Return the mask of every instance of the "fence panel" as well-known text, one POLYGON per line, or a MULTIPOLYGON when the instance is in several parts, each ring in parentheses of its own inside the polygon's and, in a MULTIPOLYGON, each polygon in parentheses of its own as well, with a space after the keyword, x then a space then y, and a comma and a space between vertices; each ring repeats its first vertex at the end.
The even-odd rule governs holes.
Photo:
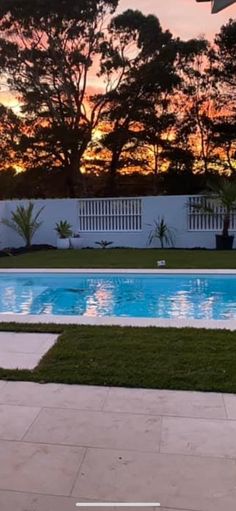
POLYGON ((80 199, 78 202, 78 227, 80 232, 92 232, 115 231, 119 232, 123 231, 130 232, 142 230, 142 198, 126 198, 112 199, 108 199, 80 199))
MULTIPOLYGON (((223 228, 223 218, 225 213, 225 209, 214 200, 208 197, 202 196, 191 196, 188 200, 188 206, 187 204, 188 212, 188 231, 221 231, 223 228)), ((232 211, 230 215, 230 230, 236 230, 236 211, 232 211)))

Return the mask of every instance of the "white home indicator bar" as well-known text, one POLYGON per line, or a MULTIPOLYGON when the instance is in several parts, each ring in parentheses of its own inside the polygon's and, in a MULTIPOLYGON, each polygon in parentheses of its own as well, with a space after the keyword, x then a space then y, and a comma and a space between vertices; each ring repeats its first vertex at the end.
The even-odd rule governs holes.
POLYGON ((75 504, 78 507, 160 507, 160 503, 154 502, 156 503, 146 503, 140 502, 132 503, 130 502, 126 503, 122 502, 122 503, 113 502, 107 503, 109 502, 90 502, 92 503, 84 502, 79 502, 75 504))

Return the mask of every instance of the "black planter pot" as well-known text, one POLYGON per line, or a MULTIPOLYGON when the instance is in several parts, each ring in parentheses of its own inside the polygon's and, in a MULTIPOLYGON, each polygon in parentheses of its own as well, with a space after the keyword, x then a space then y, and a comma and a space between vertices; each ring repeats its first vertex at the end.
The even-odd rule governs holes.
POLYGON ((216 235, 216 249, 219 250, 232 250, 233 246, 234 236, 230 236, 216 235))

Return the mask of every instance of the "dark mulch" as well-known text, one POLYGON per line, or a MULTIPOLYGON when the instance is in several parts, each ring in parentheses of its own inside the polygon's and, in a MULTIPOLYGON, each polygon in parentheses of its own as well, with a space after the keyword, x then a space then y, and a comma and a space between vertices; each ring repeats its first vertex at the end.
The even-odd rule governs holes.
POLYGON ((51 245, 45 244, 36 244, 29 247, 24 247, 26 246, 16 248, 12 247, 8 248, 6 248, 0 251, 0 257, 5 257, 13 255, 21 255, 26 253, 39 251, 44 250, 56 250, 56 247, 51 245))

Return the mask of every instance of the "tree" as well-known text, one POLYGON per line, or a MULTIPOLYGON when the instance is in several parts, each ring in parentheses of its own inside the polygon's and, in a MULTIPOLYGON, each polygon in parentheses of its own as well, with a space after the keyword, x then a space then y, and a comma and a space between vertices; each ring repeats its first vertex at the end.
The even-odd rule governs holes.
POLYGON ((144 16, 141 12, 129 10, 112 20, 112 28, 131 50, 130 67, 126 70, 125 78, 115 92, 110 96, 104 116, 110 127, 109 132, 102 139, 103 145, 110 151, 109 186, 110 193, 115 191, 115 178, 117 173, 124 164, 124 155, 127 161, 133 156, 137 159, 137 153, 141 147, 146 149, 145 165, 153 172, 155 180, 154 191, 158 192, 159 182, 158 174, 163 165, 168 166, 168 158, 171 154, 173 147, 178 147, 181 138, 177 132, 183 131, 183 123, 188 126, 188 147, 182 144, 181 149, 190 152, 192 144, 191 136, 201 137, 201 156, 206 168, 210 152, 209 141, 209 136, 211 129, 210 115, 202 109, 207 96, 203 97, 204 86, 208 79, 205 72, 204 79, 199 73, 199 62, 203 61, 207 55, 208 43, 204 40, 192 40, 185 42, 173 38, 169 31, 163 31, 158 20, 155 16, 144 16), (179 110, 174 103, 179 105, 181 96, 183 110, 181 120, 179 120, 179 110), (195 122, 191 121, 194 109, 195 122), (191 106, 187 111, 186 104, 191 106), (198 92, 201 86, 201 94, 198 92))
POLYGON ((0 104, 0 171, 8 170, 12 170, 14 173, 15 166, 20 163, 19 140, 20 140, 22 123, 20 118, 16 116, 14 112, 10 109, 0 104))
POLYGON ((213 126, 213 134, 215 143, 217 147, 221 148, 224 153, 226 157, 225 160, 221 157, 221 161, 222 165, 224 165, 226 170, 231 173, 236 173, 236 116, 232 115, 225 116, 217 119, 213 126))
POLYGON ((91 140, 93 131, 98 123, 103 98, 98 96, 95 102, 91 102, 89 92, 89 73, 93 73, 93 63, 101 53, 105 54, 104 43, 103 25, 105 18, 115 11, 118 0, 35 0, 2 0, 0 7, 0 65, 2 70, 8 77, 8 86, 18 95, 23 115, 26 117, 26 129, 21 139, 21 149, 25 154, 25 162, 32 166, 45 165, 51 168, 61 166, 64 170, 67 193, 71 196, 75 195, 78 178, 82 181, 81 162, 83 155, 91 140))
POLYGON ((12 169, 2 169, 0 172, 0 200, 2 200, 15 197, 15 184, 16 186, 15 171, 12 169))
POLYGON ((155 102, 141 117, 142 124, 142 128, 137 136, 142 146, 145 150, 147 154, 147 159, 148 161, 147 168, 152 171, 154 184, 153 191, 155 194, 159 192, 159 175, 162 170, 163 165, 171 150, 172 144, 171 137, 173 136, 176 119, 175 115, 169 110, 171 102, 171 94, 168 99, 165 93, 163 99, 159 98, 159 101, 155 102))
POLYGON ((156 17, 151 15, 145 16, 141 12, 129 10, 113 19, 110 28, 112 36, 111 40, 112 56, 103 66, 108 66, 109 73, 116 71, 117 67, 123 68, 122 79, 115 90, 107 94, 107 106, 102 118, 109 124, 109 132, 104 135, 101 140, 102 145, 110 152, 110 161, 108 173, 108 193, 113 195, 116 191, 116 174, 125 163, 121 156, 126 152, 126 163, 132 156, 140 143, 143 124, 153 109, 153 103, 157 104, 180 80, 174 69, 174 63, 176 56, 176 50, 172 36, 169 31, 164 31, 156 17))
POLYGON ((215 159, 213 139, 213 117, 217 109, 217 91, 214 85, 214 79, 209 68, 209 56, 211 49, 209 43, 203 38, 198 40, 191 40, 184 43, 180 42, 180 57, 177 65, 182 79, 181 86, 178 97, 176 99, 176 108, 178 112, 178 118, 176 128, 177 133, 176 140, 181 149, 190 151, 194 148, 195 163, 194 170, 207 173, 210 172, 215 159))
POLYGON ((173 41, 175 52, 175 58, 173 63, 174 71, 178 78, 177 83, 172 83, 172 88, 159 95, 154 103, 147 113, 144 124, 143 137, 147 139, 149 149, 153 154, 153 170, 155 178, 163 165, 167 169, 174 165, 180 170, 180 167, 184 168, 186 164, 190 165, 192 170, 192 144, 188 139, 190 132, 190 126, 189 119, 186 124, 186 105, 191 101, 192 89, 186 86, 186 71, 192 75, 194 71, 194 62, 201 57, 202 52, 206 50, 207 42, 203 40, 197 40, 183 41, 177 39, 173 41), (184 95, 184 101, 180 101, 184 95))
POLYGON ((215 120, 214 125, 214 138, 216 143, 226 155, 226 169, 231 173, 236 171, 236 96, 235 92, 236 88, 236 21, 230 20, 227 24, 222 26, 220 33, 215 36, 215 47, 211 54, 212 64, 212 73, 217 87, 218 95, 218 105, 223 111, 223 115, 219 115, 215 120))
POLYGON ((215 77, 219 77, 221 82, 230 89, 236 87, 236 20, 230 19, 226 25, 223 25, 218 35, 216 35, 215 40, 216 50, 214 54, 216 65, 214 69, 215 77))

